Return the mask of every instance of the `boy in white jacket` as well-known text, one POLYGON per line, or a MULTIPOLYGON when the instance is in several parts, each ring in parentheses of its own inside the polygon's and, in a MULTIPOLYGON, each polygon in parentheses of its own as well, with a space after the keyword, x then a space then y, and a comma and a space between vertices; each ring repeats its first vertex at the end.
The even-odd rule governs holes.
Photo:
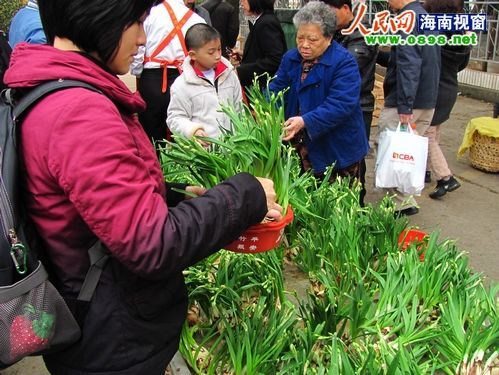
POLYGON ((221 104, 231 106, 239 109, 242 104, 242 93, 240 84, 234 69, 228 60, 221 55, 221 44, 220 35, 217 30, 207 24, 195 24, 186 32, 185 41, 189 53, 182 66, 183 72, 171 86, 171 98, 168 109, 167 124, 172 132, 181 134, 187 137, 198 136, 219 137, 221 133, 221 128, 231 129, 230 119, 221 110, 221 104))

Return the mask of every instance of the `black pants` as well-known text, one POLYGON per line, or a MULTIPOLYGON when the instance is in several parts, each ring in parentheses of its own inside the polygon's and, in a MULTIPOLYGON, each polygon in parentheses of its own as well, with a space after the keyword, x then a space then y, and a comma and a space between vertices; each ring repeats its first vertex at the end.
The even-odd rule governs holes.
MULTIPOLYGON (((364 206, 364 200, 366 193, 365 183, 366 181, 366 172, 367 168, 366 165, 365 158, 363 158, 360 163, 360 180, 362 188, 361 189, 359 200, 362 207, 364 206)), ((372 121, 373 115, 373 110, 367 111, 362 110, 363 116, 366 133, 367 139, 369 142, 372 121)))
POLYGON ((147 105, 146 110, 139 114, 139 120, 148 136, 154 143, 169 138, 169 131, 166 124, 167 111, 170 100, 170 88, 174 81, 179 75, 178 69, 167 69, 167 88, 165 93, 162 92, 163 73, 163 69, 159 68, 157 69, 144 69, 138 83, 138 90, 147 105))

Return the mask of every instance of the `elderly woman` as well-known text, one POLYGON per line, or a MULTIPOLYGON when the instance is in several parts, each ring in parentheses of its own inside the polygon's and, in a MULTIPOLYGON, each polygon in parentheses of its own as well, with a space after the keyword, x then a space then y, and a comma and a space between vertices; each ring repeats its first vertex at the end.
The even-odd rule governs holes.
POLYGON ((270 90, 276 92, 289 87, 284 97, 286 121, 284 125, 285 133, 284 141, 291 141, 296 145, 302 161, 303 170, 312 169, 314 174, 320 178, 328 167, 334 165, 332 179, 338 176, 360 178, 360 165, 369 148, 365 132, 359 98, 361 81, 357 65, 352 55, 332 39, 335 32, 336 20, 335 13, 324 3, 317 1, 311 1, 296 13, 293 19, 297 32, 297 48, 289 51, 284 55, 275 79, 270 83, 270 90))

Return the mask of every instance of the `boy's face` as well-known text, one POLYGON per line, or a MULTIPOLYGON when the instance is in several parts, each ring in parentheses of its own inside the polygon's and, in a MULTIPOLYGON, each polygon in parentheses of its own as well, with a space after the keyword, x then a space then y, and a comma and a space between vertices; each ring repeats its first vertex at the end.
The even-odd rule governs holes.
POLYGON ((195 50, 190 50, 189 55, 197 68, 203 71, 205 71, 216 67, 221 58, 221 43, 220 39, 216 39, 206 43, 205 45, 195 50))

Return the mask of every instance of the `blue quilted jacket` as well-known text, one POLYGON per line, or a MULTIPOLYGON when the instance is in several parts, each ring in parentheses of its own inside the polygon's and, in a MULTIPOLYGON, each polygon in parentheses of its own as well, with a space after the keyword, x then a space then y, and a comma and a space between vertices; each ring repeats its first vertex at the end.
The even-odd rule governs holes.
POLYGON ((297 49, 290 50, 284 56, 275 78, 270 85, 270 90, 276 92, 289 87, 285 95, 285 112, 286 118, 300 115, 304 118, 306 133, 305 142, 309 152, 309 158, 315 173, 321 173, 329 166, 335 164, 335 169, 341 169, 349 166, 361 160, 367 154, 369 147, 365 131, 359 98, 361 81, 356 61, 347 50, 333 41, 320 59, 311 69, 303 83, 301 81, 301 68, 302 58, 297 49))

